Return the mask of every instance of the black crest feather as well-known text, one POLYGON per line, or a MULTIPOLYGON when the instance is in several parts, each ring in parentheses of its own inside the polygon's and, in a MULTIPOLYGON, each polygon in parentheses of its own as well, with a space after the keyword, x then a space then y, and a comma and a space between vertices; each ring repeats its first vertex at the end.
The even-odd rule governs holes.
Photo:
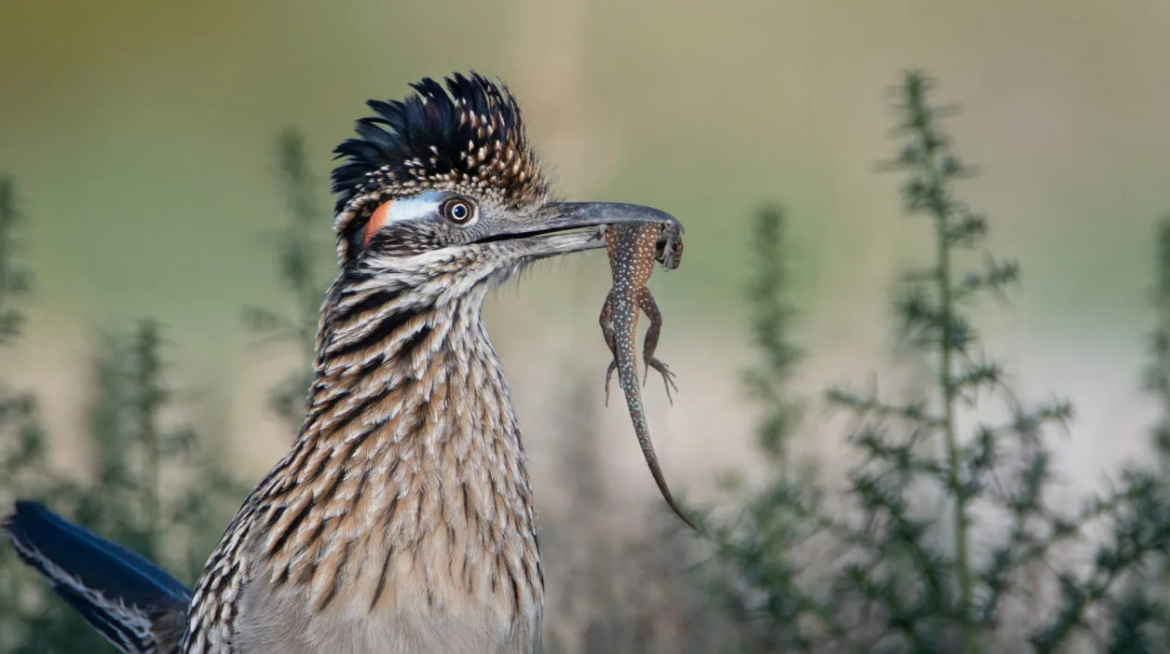
POLYGON ((527 147, 519 106, 506 87, 471 71, 468 77, 457 73, 446 79, 446 87, 429 77, 410 85, 418 93, 400 101, 368 101, 375 115, 356 121, 356 138, 349 138, 334 149, 335 158, 343 160, 332 173, 332 189, 338 196, 336 211, 340 217, 348 212, 346 223, 362 212, 361 199, 402 196, 437 188, 491 194, 513 205, 542 198, 546 191, 534 156, 527 147))

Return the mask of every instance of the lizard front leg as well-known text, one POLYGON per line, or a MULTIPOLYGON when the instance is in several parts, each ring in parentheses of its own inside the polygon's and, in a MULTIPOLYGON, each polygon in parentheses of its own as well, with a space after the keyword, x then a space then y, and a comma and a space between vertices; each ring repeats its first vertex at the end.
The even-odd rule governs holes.
POLYGON ((608 406, 608 402, 610 391, 610 383, 613 373, 617 366, 617 352, 615 334, 613 323, 613 293, 612 289, 608 294, 599 317, 599 322, 607 345, 613 357, 607 368, 605 379, 605 406, 608 406))
POLYGON ((678 390, 674 380, 675 375, 666 364, 655 357, 654 353, 658 343, 662 322, 662 317, 655 300, 649 289, 644 286, 637 292, 637 301, 640 308, 646 315, 649 321, 649 326, 644 338, 643 351, 643 360, 646 366, 644 385, 648 379, 649 372, 652 368, 662 375, 669 401, 673 404, 671 389, 678 390))

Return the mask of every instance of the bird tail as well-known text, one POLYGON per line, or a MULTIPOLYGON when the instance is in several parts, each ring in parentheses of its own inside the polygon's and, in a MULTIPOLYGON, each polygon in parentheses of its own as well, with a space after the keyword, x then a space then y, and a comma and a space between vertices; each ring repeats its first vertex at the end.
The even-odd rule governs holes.
POLYGON ((184 585, 148 560, 61 517, 37 503, 17 500, 14 512, 3 524, 20 558, 48 578, 54 591, 115 646, 127 654, 161 654, 175 650, 185 624, 185 614, 191 593, 184 585))

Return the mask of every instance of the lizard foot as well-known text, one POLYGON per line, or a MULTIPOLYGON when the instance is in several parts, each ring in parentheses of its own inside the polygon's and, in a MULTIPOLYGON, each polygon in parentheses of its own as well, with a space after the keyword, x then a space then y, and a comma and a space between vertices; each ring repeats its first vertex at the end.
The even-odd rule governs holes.
POLYGON ((614 372, 617 366, 616 358, 611 361, 606 371, 605 388, 605 406, 608 407, 608 403, 610 392, 610 384, 613 372, 614 372))
POLYGON ((675 375, 665 363, 653 357, 646 358, 646 370, 644 378, 644 386, 648 380, 649 373, 652 368, 661 374, 664 380, 664 384, 669 401, 673 406, 673 398, 671 392, 672 388, 677 393, 678 388, 674 380, 675 375))

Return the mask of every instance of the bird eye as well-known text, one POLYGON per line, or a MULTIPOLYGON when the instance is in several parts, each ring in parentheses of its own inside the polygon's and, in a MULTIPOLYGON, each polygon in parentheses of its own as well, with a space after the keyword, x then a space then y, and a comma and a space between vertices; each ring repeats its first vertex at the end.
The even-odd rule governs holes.
POLYGON ((476 215, 476 206, 470 201, 464 198, 453 198, 444 201, 440 208, 441 214, 450 221, 460 225, 466 225, 472 221, 476 215))

